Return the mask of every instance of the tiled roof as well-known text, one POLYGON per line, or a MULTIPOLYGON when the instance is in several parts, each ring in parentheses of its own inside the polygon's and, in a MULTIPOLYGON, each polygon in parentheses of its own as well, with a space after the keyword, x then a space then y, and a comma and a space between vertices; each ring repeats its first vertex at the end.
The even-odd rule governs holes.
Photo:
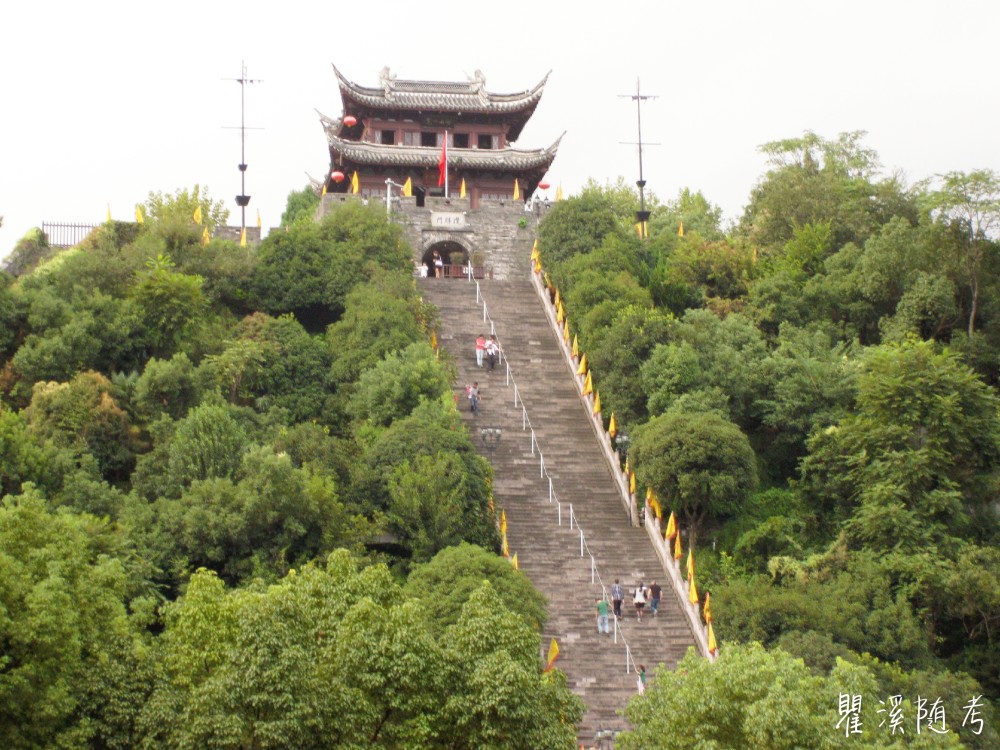
POLYGON ((495 114, 516 113, 534 109, 542 95, 549 73, 533 89, 511 94, 495 94, 485 91, 485 78, 478 69, 475 75, 466 82, 450 82, 397 80, 386 67, 380 72, 380 87, 368 87, 360 86, 346 79, 337 68, 333 66, 345 102, 352 101, 374 109, 409 109, 413 110, 470 113, 491 113, 495 114))
MULTIPOLYGON (((381 165, 399 167, 436 168, 440 159, 441 149, 437 147, 425 147, 377 144, 341 139, 327 130, 331 153, 359 165, 381 165)), ((448 153, 449 165, 455 168, 501 170, 516 172, 536 169, 540 167, 547 168, 555 157, 562 136, 546 149, 524 150, 508 148, 494 150, 467 148, 449 148, 448 153)))

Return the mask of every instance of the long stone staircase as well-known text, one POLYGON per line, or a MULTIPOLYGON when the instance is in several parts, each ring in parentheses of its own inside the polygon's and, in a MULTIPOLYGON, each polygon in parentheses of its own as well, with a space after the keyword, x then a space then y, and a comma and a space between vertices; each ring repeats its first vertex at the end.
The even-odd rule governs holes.
POLYGON ((549 619, 543 634, 543 653, 555 637, 561 650, 556 665, 566 673, 570 687, 588 706, 578 731, 579 742, 593 746, 598 729, 621 731, 628 724, 620 713, 637 689, 635 666, 643 663, 651 674, 657 663, 673 667, 695 640, 644 529, 632 527, 587 413, 531 281, 527 245, 523 248, 524 270, 509 280, 478 282, 490 319, 485 322, 475 283, 457 279, 420 279, 424 300, 437 306, 440 314, 439 345, 457 361, 456 397, 477 449, 493 463, 495 478, 494 499, 507 515, 510 552, 518 555, 519 567, 549 600, 549 619), (625 616, 610 636, 597 634, 595 602, 617 577, 626 588, 625 616), (492 371, 476 366, 474 343, 478 333, 490 334, 492 326, 503 348, 512 377, 504 364, 492 371), (649 585, 654 579, 663 589, 659 616, 646 615, 638 623, 631 602, 631 591, 640 580, 649 585), (478 380, 481 394, 480 414, 471 414, 464 386, 478 380), (498 446, 490 447, 480 430, 499 426, 503 432, 498 446), (532 448, 531 428, 539 449, 532 448), (538 450, 544 457, 544 478, 538 450))

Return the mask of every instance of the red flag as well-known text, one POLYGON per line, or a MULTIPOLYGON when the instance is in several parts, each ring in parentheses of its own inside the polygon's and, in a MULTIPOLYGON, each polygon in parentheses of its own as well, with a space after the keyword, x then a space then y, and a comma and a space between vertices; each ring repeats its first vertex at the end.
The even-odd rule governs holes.
POLYGON ((439 174, 438 187, 446 185, 447 168, 447 133, 442 143, 442 149, 439 164, 439 174))

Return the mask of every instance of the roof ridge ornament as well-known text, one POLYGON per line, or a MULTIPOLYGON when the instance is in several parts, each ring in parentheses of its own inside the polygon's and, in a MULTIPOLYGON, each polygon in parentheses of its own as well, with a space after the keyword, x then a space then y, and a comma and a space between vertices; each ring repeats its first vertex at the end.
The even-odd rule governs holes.
POLYGON ((381 86, 385 93, 387 99, 391 99, 395 81, 396 79, 396 75, 392 73, 389 66, 384 66, 379 73, 379 81, 381 86))

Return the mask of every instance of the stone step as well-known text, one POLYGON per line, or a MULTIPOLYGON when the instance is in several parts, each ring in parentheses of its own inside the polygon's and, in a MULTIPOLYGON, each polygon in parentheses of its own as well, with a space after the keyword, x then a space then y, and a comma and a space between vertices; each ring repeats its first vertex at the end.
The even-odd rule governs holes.
MULTIPOLYGON (((625 603, 617 637, 596 633, 595 600, 618 577, 629 591, 639 581, 665 583, 667 577, 643 530, 632 526, 582 402, 527 272, 509 280, 479 282, 495 332, 504 349, 505 361, 494 370, 476 367, 474 344, 477 333, 491 333, 490 323, 484 323, 474 284, 465 281, 426 279, 419 282, 424 298, 439 310, 438 343, 456 364, 455 396, 476 448, 493 463, 494 499, 507 516, 509 551, 518 553, 519 567, 548 599, 549 618, 542 634, 543 659, 554 636, 561 646, 557 666, 566 673, 569 686, 584 699, 588 709, 577 731, 581 741, 590 744, 597 728, 626 729, 620 712, 637 689, 632 664, 645 664, 650 673, 658 662, 673 666, 695 642, 673 592, 665 586, 659 614, 638 620, 629 602, 625 603), (476 380, 483 396, 479 415, 470 414, 463 386, 476 380), (490 451, 483 443, 478 429, 486 426, 502 428, 500 444, 490 451), (530 431, 523 430, 525 409, 537 442, 533 449, 530 431), (508 382, 507 364, 517 385, 516 407, 513 383, 508 382), (584 536, 584 556, 580 556, 580 528, 584 536), (546 477, 542 476, 539 453, 544 457, 546 477), (555 498, 549 499, 550 477, 555 498)), ((524 245, 525 270, 531 243, 524 245)))

